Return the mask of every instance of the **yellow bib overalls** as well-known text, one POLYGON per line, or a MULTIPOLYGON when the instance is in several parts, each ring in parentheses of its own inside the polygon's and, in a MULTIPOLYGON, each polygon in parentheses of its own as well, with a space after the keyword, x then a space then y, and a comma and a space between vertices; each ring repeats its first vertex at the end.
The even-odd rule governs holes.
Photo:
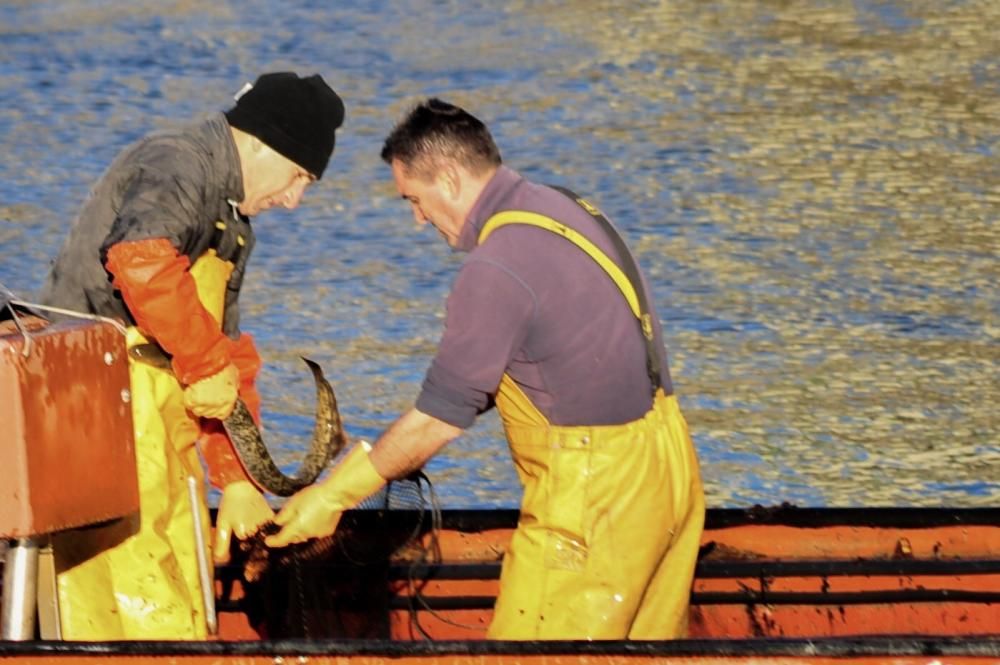
MULTIPOLYGON (((140 495, 140 513, 134 520, 120 520, 100 527, 69 531, 54 538, 62 635, 65 640, 176 639, 204 639, 207 634, 205 609, 198 572, 193 510, 199 510, 204 542, 209 544, 210 521, 205 495, 203 470, 195 444, 200 433, 199 420, 187 412, 182 402, 183 388, 171 372, 130 358, 129 363, 137 470, 140 495), (198 493, 197 506, 191 506, 187 477, 194 476, 198 493)), ((222 322, 226 287, 234 265, 217 257, 214 250, 209 250, 192 265, 190 272, 195 281, 201 303, 218 322, 222 322)), ((130 327, 126 339, 129 347, 149 341, 134 327, 130 327)))
MULTIPOLYGON (((494 639, 525 640, 548 639, 668 639, 686 636, 690 593, 704 520, 705 504, 695 450, 675 396, 656 391, 651 409, 640 419, 618 426, 552 426, 508 375, 504 375, 495 400, 523 488, 520 520, 503 561, 499 594, 488 636, 494 639)), ((634 287, 617 266, 585 237, 546 216, 512 210, 490 218, 479 235, 480 244, 497 227, 512 223, 527 223, 558 233, 576 244, 606 270, 624 294, 637 318, 641 316, 634 287)))

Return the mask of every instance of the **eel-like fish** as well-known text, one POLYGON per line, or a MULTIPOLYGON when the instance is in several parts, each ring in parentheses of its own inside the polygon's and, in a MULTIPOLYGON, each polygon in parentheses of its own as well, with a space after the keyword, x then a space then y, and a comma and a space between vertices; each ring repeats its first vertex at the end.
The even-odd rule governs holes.
MULTIPOLYGON (((294 476, 285 475, 274 462, 259 430, 242 399, 237 399, 233 412, 222 422, 243 467, 258 486, 278 496, 289 496, 314 482, 330 462, 347 444, 334 391, 317 363, 302 357, 312 372, 316 388, 317 404, 314 431, 309 450, 294 476)), ((136 360, 168 371, 172 370, 169 356, 157 344, 142 344, 129 348, 129 354, 136 360)))
POLYGON ((313 483, 331 461, 345 446, 346 442, 335 394, 318 364, 304 357, 303 361, 309 366, 315 381, 317 404, 314 431, 309 451, 294 476, 287 476, 276 465, 263 441, 260 431, 242 400, 238 399, 232 413, 222 421, 228 435, 237 450, 239 458, 245 469, 258 485, 278 496, 288 496, 313 483))

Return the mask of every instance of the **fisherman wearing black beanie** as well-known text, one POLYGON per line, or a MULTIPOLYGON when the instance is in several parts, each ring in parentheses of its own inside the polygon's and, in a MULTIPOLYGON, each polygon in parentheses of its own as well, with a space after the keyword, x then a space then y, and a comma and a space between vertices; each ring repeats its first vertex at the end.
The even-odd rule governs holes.
POLYGON ((278 72, 261 75, 253 85, 245 88, 237 98, 237 104, 225 114, 230 125, 256 137, 276 151, 303 167, 318 179, 322 176, 335 145, 335 130, 342 125, 344 118, 344 106, 341 99, 318 74, 301 78, 293 72, 278 72))
POLYGON ((310 186, 323 175, 335 147, 335 132, 344 122, 344 103, 319 74, 266 73, 242 90, 231 109, 210 111, 191 121, 152 132, 125 146, 91 189, 47 276, 40 305, 119 320, 127 327, 129 390, 136 474, 113 478, 121 497, 137 495, 139 522, 111 520, 102 528, 66 531, 55 545, 62 638, 75 641, 207 639, 216 627, 216 617, 202 597, 213 581, 200 579, 208 552, 197 540, 208 533, 209 515, 203 478, 221 492, 210 553, 217 564, 229 559, 231 538, 246 539, 275 515, 260 490, 268 485, 243 467, 222 423, 241 402, 242 432, 249 431, 248 417, 259 421, 260 401, 255 379, 263 362, 252 338, 240 328, 240 292, 256 242, 256 216, 273 208, 296 209, 310 186))

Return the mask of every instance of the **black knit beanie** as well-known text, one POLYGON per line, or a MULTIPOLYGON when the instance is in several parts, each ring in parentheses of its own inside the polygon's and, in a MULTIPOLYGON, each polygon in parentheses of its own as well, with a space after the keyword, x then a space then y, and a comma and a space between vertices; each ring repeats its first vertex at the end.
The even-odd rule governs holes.
POLYGON ((335 147, 335 130, 343 124, 345 110, 342 100, 318 74, 302 78, 290 71, 262 74, 253 85, 246 88, 237 96, 236 105, 225 113, 229 124, 256 137, 273 149, 296 163, 318 178, 322 176, 335 147))

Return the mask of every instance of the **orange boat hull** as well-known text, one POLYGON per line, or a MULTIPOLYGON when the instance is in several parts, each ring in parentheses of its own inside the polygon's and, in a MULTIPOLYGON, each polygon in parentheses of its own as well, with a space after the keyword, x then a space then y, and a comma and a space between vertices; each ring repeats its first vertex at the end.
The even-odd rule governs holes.
POLYGON ((426 664, 443 665, 619 665, 629 660, 656 663, 1000 663, 1000 509, 807 509, 783 508, 709 511, 692 599, 690 639, 667 642, 499 642, 483 640, 498 587, 499 565, 517 518, 516 511, 446 511, 436 533, 414 525, 430 522, 425 514, 409 511, 355 511, 344 516, 341 545, 318 559, 274 571, 256 584, 244 583, 240 558, 217 571, 218 638, 207 642, 143 642, 84 644, 41 642, 0 642, 0 658, 60 663, 146 660, 152 656, 166 657, 172 662, 253 663, 326 662, 338 665, 426 664))

